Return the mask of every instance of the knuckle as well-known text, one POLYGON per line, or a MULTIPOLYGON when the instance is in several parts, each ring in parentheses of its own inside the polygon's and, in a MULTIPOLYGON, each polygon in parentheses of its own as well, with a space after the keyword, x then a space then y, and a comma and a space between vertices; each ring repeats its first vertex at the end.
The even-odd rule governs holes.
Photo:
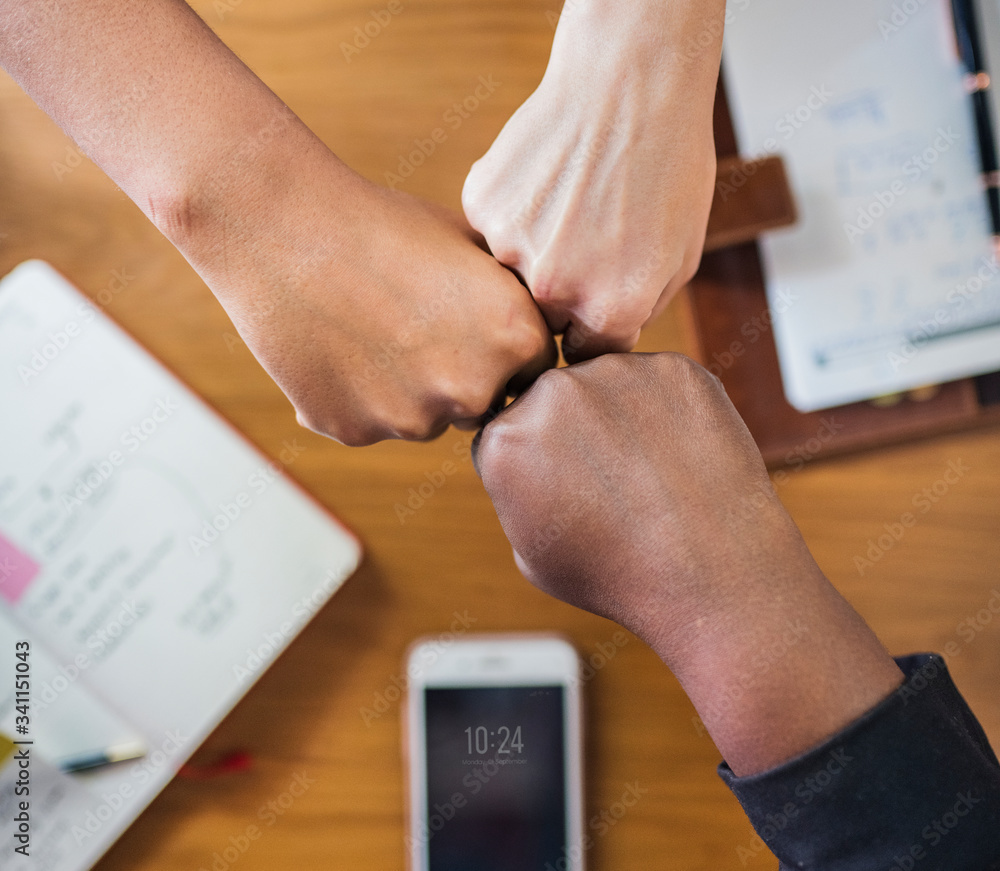
POLYGON ((534 299, 541 306, 557 303, 562 304, 568 300, 565 290, 567 282, 556 266, 547 261, 540 261, 536 259, 531 265, 528 278, 528 284, 534 299))
POLYGON ((685 355, 674 352, 666 352, 650 356, 656 357, 656 362, 660 367, 664 375, 670 379, 685 382, 695 389, 716 389, 721 385, 721 381, 695 360, 685 355))
POLYGON ((336 420, 325 421, 305 412, 298 411, 296 415, 298 423, 306 429, 329 438, 348 447, 360 447, 369 445, 379 440, 379 436, 372 431, 356 423, 336 420))
POLYGON ((579 331, 585 340, 600 338, 603 344, 611 343, 624 349, 641 326, 644 319, 637 318, 630 310, 617 310, 611 302, 602 299, 590 306, 580 319, 579 331))
POLYGON ((373 444, 379 440, 379 437, 373 435, 365 432, 360 429, 349 429, 334 429, 326 433, 333 440, 348 447, 364 447, 373 444))
POLYGON ((480 164, 477 162, 472 168, 463 187, 461 198, 463 210, 470 224, 486 236, 483 218, 482 199, 478 182, 477 168, 480 164))
POLYGON ((296 408, 296 422, 302 427, 313 432, 324 434, 324 431, 312 415, 307 412, 300 409, 296 408))
POLYGON ((476 200, 484 187, 488 176, 488 158, 489 152, 488 152, 473 162, 466 176, 463 186, 462 194, 463 206, 468 198, 471 200, 476 200))
POLYGON ((435 384, 433 394, 436 398, 433 404, 437 411, 433 421, 425 424, 424 429, 428 431, 443 427, 460 420, 478 419, 487 414, 502 388, 502 384, 453 373, 438 376, 435 384))
POLYGON ((348 447, 362 447, 370 445, 385 437, 381 432, 374 427, 365 425, 357 421, 345 422, 333 422, 329 425, 317 431, 348 447))
POLYGON ((497 261, 507 267, 518 268, 522 260, 520 247, 513 235, 503 230, 482 231, 492 254, 497 261))
POLYGON ((519 425, 512 421, 510 415, 502 414, 482 428, 479 435, 476 456, 477 464, 485 484, 489 487, 496 476, 501 475, 504 468, 515 463, 519 440, 519 425))
POLYGON ((489 218, 484 219, 485 229, 483 233, 495 258, 506 266, 519 266, 523 260, 523 239, 516 226, 501 209, 492 209, 489 218))
POLYGON ((550 336, 540 317, 533 322, 520 322, 518 328, 513 331, 509 342, 510 350, 519 366, 533 361, 545 354, 549 346, 550 336))
POLYGON ((701 245, 683 262, 678 274, 679 276, 678 283, 682 286, 688 284, 696 275, 700 266, 701 258, 701 245))
POLYGON ((436 434, 438 427, 437 421, 431 419, 430 415, 422 411, 417 411, 396 416, 388 428, 394 438, 406 441, 423 441, 436 434))
POLYGON ((477 419, 485 415, 491 407, 496 393, 488 391, 484 385, 477 385, 466 391, 462 391, 454 395, 449 410, 449 422, 456 420, 469 419, 477 419))
POLYGON ((570 396, 581 397, 586 391, 587 378, 584 373, 571 367, 557 369, 551 369, 544 372, 536 379, 531 391, 536 400, 535 406, 539 409, 538 415, 541 419, 538 424, 543 426, 546 418, 559 417, 558 408, 564 403, 574 403, 570 396))
POLYGON ((521 261, 521 252, 517 234, 512 230, 498 213, 496 209, 485 210, 474 207, 466 207, 466 216, 473 228, 483 235, 488 245, 490 252, 496 260, 508 267, 517 267, 521 261))
POLYGON ((485 484, 489 482, 501 461, 503 454, 503 429, 506 424, 498 418, 486 425, 477 436, 476 445, 476 463, 485 484))

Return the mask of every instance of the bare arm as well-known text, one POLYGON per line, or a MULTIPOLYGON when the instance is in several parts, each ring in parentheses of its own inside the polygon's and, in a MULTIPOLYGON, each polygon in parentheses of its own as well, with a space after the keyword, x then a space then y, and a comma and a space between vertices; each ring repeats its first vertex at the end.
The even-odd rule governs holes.
POLYGON ((294 403, 303 424, 354 445, 391 437, 422 438, 438 434, 451 422, 471 423, 486 412, 515 376, 528 380, 551 361, 552 348, 545 324, 523 286, 476 245, 454 216, 402 194, 393 194, 367 182, 339 161, 181 0, 60 0, 0 0, 0 62, 136 203, 187 258, 220 299, 253 352, 294 403))
MULTIPOLYGON (((231 191, 246 185, 251 165, 232 158, 242 153, 263 169, 279 141, 290 152, 305 146, 316 150, 323 147, 279 99, 241 62, 181 0, 149 0, 140 4, 113 0, 71 0, 59 3, 0 0, 0 62, 25 90, 72 138, 85 145, 88 154, 166 234, 182 241, 196 211, 206 215, 215 206, 207 192, 231 191), (281 135, 267 137, 267 129, 281 135)), ((351 176, 346 167, 342 167, 343 181, 351 176)))
POLYGON ((691 361, 676 354, 611 355, 543 375, 529 391, 482 430, 476 462, 523 572, 535 585, 561 599, 621 623, 648 642, 680 680, 727 763, 739 776, 763 771, 812 748, 868 711, 900 685, 904 676, 868 626, 823 576, 772 488, 756 446, 716 378, 691 361), (561 533, 555 540, 538 534, 556 522, 561 533))

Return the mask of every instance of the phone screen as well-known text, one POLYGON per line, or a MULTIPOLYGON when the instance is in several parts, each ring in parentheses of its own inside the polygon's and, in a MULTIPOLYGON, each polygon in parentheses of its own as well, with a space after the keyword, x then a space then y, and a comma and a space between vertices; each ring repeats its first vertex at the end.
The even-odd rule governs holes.
POLYGON ((546 871, 564 867, 567 833, 564 721, 565 702, 563 686, 425 688, 427 792, 427 818, 420 836, 427 839, 430 871, 546 871))

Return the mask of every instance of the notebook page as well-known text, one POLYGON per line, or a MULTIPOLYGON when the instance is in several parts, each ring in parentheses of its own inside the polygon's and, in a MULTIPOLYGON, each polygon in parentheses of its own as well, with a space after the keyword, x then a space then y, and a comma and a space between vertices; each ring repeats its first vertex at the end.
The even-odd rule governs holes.
POLYGON ((801 219, 796 227, 764 236, 760 244, 785 392, 793 407, 809 411, 1000 368, 1000 270, 992 256, 986 200, 981 187, 972 105, 963 88, 949 3, 929 0, 909 16, 887 0, 846 0, 833 4, 809 4, 786 0, 734 0, 730 3, 724 52, 724 72, 741 151, 746 156, 780 153, 786 160, 801 219))

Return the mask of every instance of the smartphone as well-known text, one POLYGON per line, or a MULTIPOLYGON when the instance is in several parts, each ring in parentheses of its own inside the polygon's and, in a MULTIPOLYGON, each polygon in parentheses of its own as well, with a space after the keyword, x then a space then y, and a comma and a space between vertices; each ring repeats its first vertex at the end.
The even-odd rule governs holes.
POLYGON ((582 833, 582 742, 579 658, 572 644, 554 635, 480 635, 447 642, 427 638, 411 646, 407 664, 408 688, 404 746, 407 758, 409 810, 407 843, 410 871, 582 871, 584 864, 582 833))

